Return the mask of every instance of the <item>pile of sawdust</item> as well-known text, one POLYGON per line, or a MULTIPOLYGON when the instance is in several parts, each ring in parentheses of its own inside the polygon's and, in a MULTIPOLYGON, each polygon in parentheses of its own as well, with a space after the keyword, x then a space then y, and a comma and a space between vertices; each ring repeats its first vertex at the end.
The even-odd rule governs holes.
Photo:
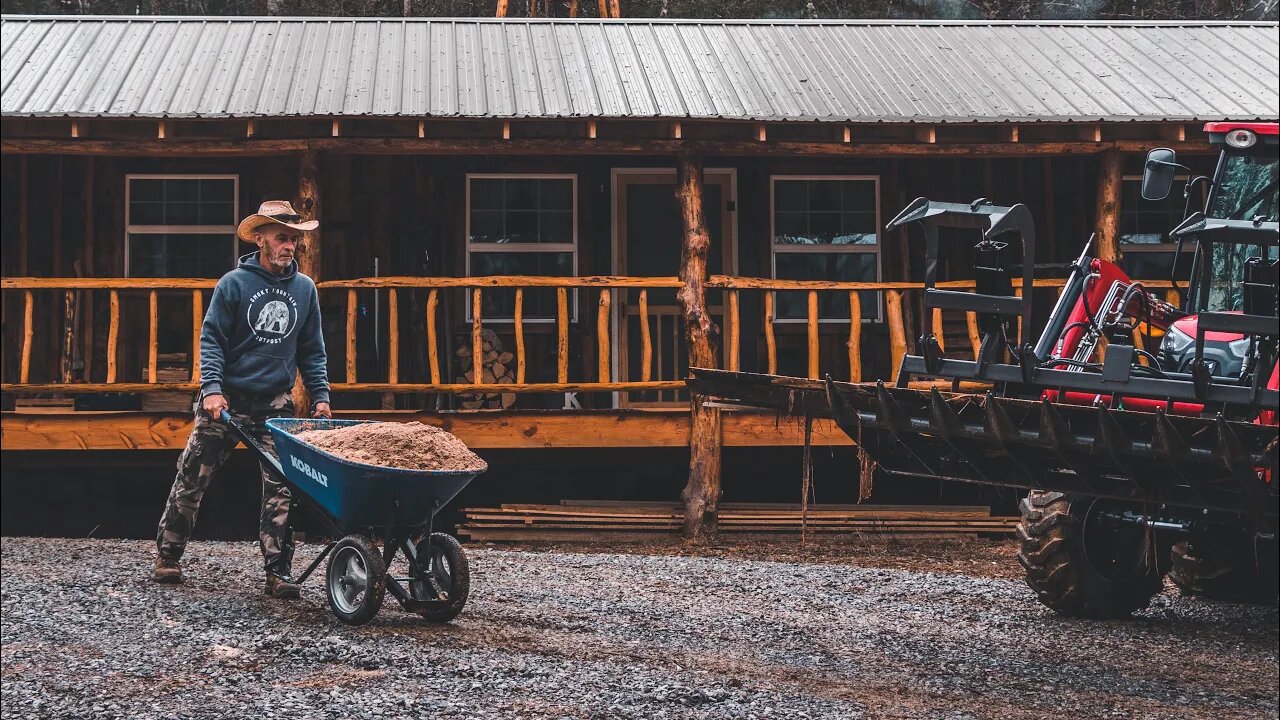
POLYGON ((461 441, 450 433, 433 426, 420 423, 373 422, 328 429, 312 429, 298 432, 296 438, 349 461, 379 466, 422 471, 445 471, 482 470, 487 464, 461 441))

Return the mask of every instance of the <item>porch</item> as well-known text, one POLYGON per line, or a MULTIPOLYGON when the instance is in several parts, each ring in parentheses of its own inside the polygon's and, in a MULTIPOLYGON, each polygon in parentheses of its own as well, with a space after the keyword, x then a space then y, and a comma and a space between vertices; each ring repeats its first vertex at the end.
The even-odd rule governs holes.
MULTIPOLYGON (((680 287, 679 278, 598 276, 569 277, 491 276, 462 278, 385 277, 322 281, 318 285, 329 319, 324 325, 336 411, 342 417, 423 421, 442 426, 477 448, 679 447, 690 444, 690 413, 683 380, 688 367, 684 328, 679 317, 652 312, 650 294, 680 287), (373 343, 362 343, 373 302, 384 308, 388 347, 375 359, 373 343), (537 324, 525 316, 528 295, 548 291, 556 301, 553 321, 537 324), (508 317, 487 317, 487 295, 507 298, 508 317), (443 330, 450 315, 470 315, 467 327, 443 330), (576 303, 581 311, 576 323, 569 309, 576 303)), ((6 278, 0 281, 6 307, 21 305, 21 325, 5 332, 6 347, 20 347, 17 367, 6 367, 3 439, 5 450, 180 450, 190 429, 192 393, 199 387, 199 329, 214 280, 193 278, 6 278), (82 349, 95 347, 94 337, 105 343, 102 368, 75 366, 82 349), (76 311, 95 300, 107 308, 105 328, 76 311), (161 329, 164 313, 187 315, 188 327, 161 329), (38 332, 37 316, 56 321, 62 332, 38 332)), ((866 381, 891 379, 917 330, 908 323, 922 288, 921 283, 805 281, 711 275, 706 293, 720 331, 716 363, 729 369, 866 381), (803 323, 779 323, 777 297, 803 302, 803 323), (883 307, 883 323, 866 322, 865 306, 883 307), (822 309, 844 308, 829 318, 822 309)), ((801 428, 768 415, 743 411, 723 413, 722 446, 798 445, 803 442, 801 428)), ((935 311, 925 323, 952 357, 973 357, 979 344, 975 315, 935 311)), ((823 420, 813 430, 816 445, 850 444, 839 430, 823 420)), ((1049 301, 1062 281, 1043 278, 1035 284, 1049 301)), ((973 287, 958 280, 947 287, 973 287)))

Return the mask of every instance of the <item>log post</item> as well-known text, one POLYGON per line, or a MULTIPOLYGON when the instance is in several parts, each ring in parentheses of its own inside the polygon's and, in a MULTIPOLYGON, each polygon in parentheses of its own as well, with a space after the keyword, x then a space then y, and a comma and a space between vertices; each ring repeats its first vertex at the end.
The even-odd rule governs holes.
POLYGON ((562 384, 567 383, 568 373, 568 312, 567 289, 559 286, 556 290, 557 298, 557 382, 562 384))
POLYGON ((156 290, 151 290, 148 297, 149 321, 148 348, 148 365, 147 382, 154 385, 157 381, 158 371, 158 295, 156 290))
MULTIPOLYGON (((717 329, 706 309, 707 260, 710 247, 710 237, 704 220, 702 191, 703 183, 702 157, 686 150, 679 154, 676 194, 682 216, 683 238, 679 275, 682 285, 677 294, 683 319, 689 367, 715 368, 713 338, 717 329)), ((682 493, 685 509, 683 534, 690 538, 714 537, 717 531, 718 502, 720 497, 721 419, 719 409, 705 407, 703 396, 691 392, 690 469, 687 485, 682 493)))
POLYGON ((886 321, 889 332, 891 359, 891 366, 888 381, 895 381, 900 370, 902 361, 907 351, 906 330, 904 324, 902 290, 888 290, 885 295, 887 316, 886 321))
POLYGON ((482 289, 477 287, 472 289, 472 331, 471 335, 472 353, 471 357, 472 365, 472 384, 478 385, 483 383, 483 362, 485 353, 483 348, 482 289))
POLYGON ((106 383, 115 383, 117 376, 117 367, 120 309, 118 290, 110 290, 110 315, 107 348, 107 358, 106 383))
POLYGON ((727 299, 727 312, 728 335, 726 344, 728 348, 726 364, 728 369, 732 371, 738 371, 740 363, 740 333, 739 310, 739 291, 735 290, 726 291, 727 299))
POLYGON ((20 383, 25 384, 29 383, 29 375, 31 360, 33 339, 34 335, 33 316, 34 299, 32 290, 24 290, 23 339, 20 372, 20 383))
POLYGON ((774 324, 775 320, 775 292, 766 292, 764 296, 765 302, 765 331, 767 362, 767 374, 777 374, 777 350, 774 324))
POLYGON ((649 324, 648 300, 647 291, 642 289, 639 294, 639 326, 642 350, 641 365, 641 382, 649 382, 652 377, 652 366, 653 350, 649 324))
POLYGON ((204 315, 202 290, 192 290, 192 336, 191 359, 191 382, 199 384, 201 380, 200 359, 200 338, 204 315))
POLYGON ((856 383, 861 381, 861 348, 862 314, 860 303, 860 295, 858 291, 849 291, 850 319, 850 334, 847 342, 850 370, 850 382, 856 383))
POLYGON ((808 375, 809 379, 818 379, 820 375, 820 354, 818 305, 818 293, 814 290, 810 290, 807 295, 807 347, 808 375))
POLYGON ((1108 151, 1101 154, 1097 198, 1097 206, 1094 251, 1098 258, 1112 262, 1117 262, 1120 256, 1118 244, 1118 224, 1122 178, 1122 157, 1118 151, 1108 151))
MULTIPOLYGON (((320 219, 320 200, 318 154, 312 150, 302 152, 300 163, 297 200, 294 207, 304 220, 320 219)), ((298 254, 299 271, 318 282, 322 279, 320 230, 318 229, 306 235, 303 246, 298 254)), ((310 417, 310 399, 299 374, 296 378, 292 393, 295 406, 295 415, 299 417, 310 417)))
POLYGON ((350 384, 357 382, 357 321, 358 311, 357 294, 355 289, 347 289, 347 309, 345 339, 345 360, 346 382, 350 384))
POLYGON ((388 293, 388 319, 389 331, 388 354, 388 383, 394 385, 399 383, 399 311, 398 294, 396 288, 389 288, 388 293))
POLYGON ((523 310, 523 288, 517 288, 515 292, 515 302, 513 322, 513 332, 515 337, 516 357, 516 384, 524 384, 526 377, 526 355, 524 335, 523 310))

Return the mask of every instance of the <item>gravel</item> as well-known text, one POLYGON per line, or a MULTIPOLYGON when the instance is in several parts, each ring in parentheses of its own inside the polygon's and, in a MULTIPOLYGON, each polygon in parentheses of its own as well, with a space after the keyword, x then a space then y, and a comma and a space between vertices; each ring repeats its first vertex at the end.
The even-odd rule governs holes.
MULTIPOLYGON (((679 544, 584 549, 471 547, 472 597, 462 615, 450 625, 432 625, 401 611, 390 597, 371 625, 351 629, 332 618, 317 579, 307 582, 301 602, 264 598, 256 544, 199 542, 189 548, 186 584, 162 587, 149 581, 150 542, 5 538, 0 543, 2 566, 2 707, 4 718, 646 718, 1214 718, 1277 718, 1277 609, 1180 598, 1169 590, 1131 622, 1091 622, 1063 619, 1037 604, 1015 573, 1010 544, 990 541, 810 548, 770 544, 690 550, 679 544)), ((310 544, 299 555, 308 560, 318 548, 310 544)))

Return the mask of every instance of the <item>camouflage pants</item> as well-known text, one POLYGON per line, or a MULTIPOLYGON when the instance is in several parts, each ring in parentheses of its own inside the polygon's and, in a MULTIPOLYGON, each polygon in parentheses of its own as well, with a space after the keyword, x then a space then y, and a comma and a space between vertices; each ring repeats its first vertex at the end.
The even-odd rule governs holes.
MULTIPOLYGON (((177 463, 177 473, 157 531, 157 547, 162 558, 180 559, 193 532, 201 500, 214 475, 230 456, 238 441, 228 425, 207 415, 197 399, 194 409, 195 425, 187 444, 177 463)), ((271 474, 264 463, 261 468, 263 491, 259 525, 259 539, 266 569, 281 575, 290 575, 293 546, 288 518, 292 498, 288 488, 271 474)), ((225 392, 230 414, 271 454, 275 454, 274 442, 264 422, 271 417, 292 417, 294 407, 290 393, 264 396, 225 392)))

